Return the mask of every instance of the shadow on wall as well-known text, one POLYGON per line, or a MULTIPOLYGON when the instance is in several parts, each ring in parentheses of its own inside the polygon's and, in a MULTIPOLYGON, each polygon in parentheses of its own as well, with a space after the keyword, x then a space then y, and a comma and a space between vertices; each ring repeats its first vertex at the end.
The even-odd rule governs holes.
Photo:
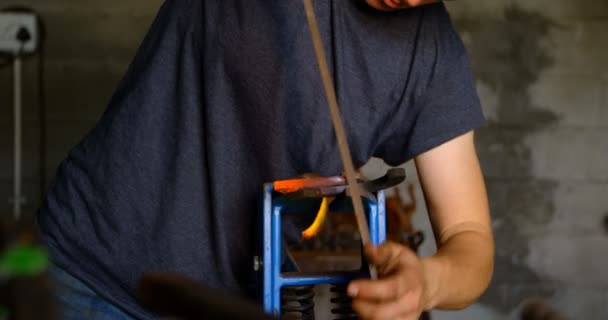
POLYGON ((520 314, 521 316, 520 320, 565 320, 562 316, 545 302, 541 299, 533 299, 524 305, 520 314))
POLYGON ((464 16, 455 18, 455 23, 467 46, 478 82, 489 88, 497 101, 494 110, 487 110, 488 121, 477 136, 478 151, 483 168, 486 173, 497 247, 496 266, 493 282, 480 301, 506 315, 529 297, 550 296, 555 290, 555 285, 528 267, 525 260, 529 252, 530 230, 538 229, 550 221, 555 211, 553 197, 558 182, 548 179, 535 178, 532 169, 531 147, 525 143, 527 137, 558 121, 557 116, 532 102, 529 89, 538 79, 540 73, 552 66, 554 62, 548 42, 549 33, 557 24, 539 13, 526 11, 516 6, 505 8, 503 17, 494 19, 482 20, 477 16, 471 17, 464 16))

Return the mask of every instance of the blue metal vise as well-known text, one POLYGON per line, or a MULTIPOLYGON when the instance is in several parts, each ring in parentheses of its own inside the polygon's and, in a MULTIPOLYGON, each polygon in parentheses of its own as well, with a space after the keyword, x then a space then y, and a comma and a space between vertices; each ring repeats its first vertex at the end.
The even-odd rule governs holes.
MULTIPOLYGON (((357 271, 301 273, 294 267, 295 263, 286 252, 282 229, 282 214, 314 213, 318 210, 321 198, 326 193, 339 194, 330 207, 330 212, 353 212, 351 200, 344 184, 340 185, 301 189, 296 192, 285 193, 277 192, 274 183, 266 183, 263 188, 262 229, 262 244, 260 255, 255 257, 254 268, 262 279, 262 299, 265 312, 271 315, 285 319, 286 312, 292 315, 286 319, 314 319, 313 287, 317 285, 328 284, 333 286, 331 291, 338 295, 330 301, 335 304, 334 312, 337 319, 357 319, 350 305, 350 300, 346 294, 346 285, 355 278, 369 277, 368 266, 362 256, 361 261, 361 268, 357 271)), ((371 242, 376 245, 386 241, 386 221, 384 189, 395 185, 405 180, 405 170, 392 168, 383 178, 360 183, 364 195, 363 202, 370 230, 371 242)))

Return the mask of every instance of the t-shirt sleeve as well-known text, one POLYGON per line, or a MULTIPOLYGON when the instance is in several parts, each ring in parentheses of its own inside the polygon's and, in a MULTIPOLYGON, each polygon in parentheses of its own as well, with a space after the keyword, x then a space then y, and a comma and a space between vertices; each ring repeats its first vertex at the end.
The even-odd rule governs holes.
POLYGON ((387 164, 395 166, 403 163, 426 151, 430 150, 459 136, 477 128, 483 124, 484 119, 467 52, 461 39, 454 29, 447 13, 443 11, 433 22, 432 27, 425 31, 423 43, 418 44, 422 47, 421 63, 428 73, 426 77, 419 77, 425 84, 418 97, 408 100, 415 105, 407 107, 409 111, 405 113, 406 119, 401 120, 402 124, 392 137, 393 141, 388 143, 390 147, 384 148, 381 156, 387 164))

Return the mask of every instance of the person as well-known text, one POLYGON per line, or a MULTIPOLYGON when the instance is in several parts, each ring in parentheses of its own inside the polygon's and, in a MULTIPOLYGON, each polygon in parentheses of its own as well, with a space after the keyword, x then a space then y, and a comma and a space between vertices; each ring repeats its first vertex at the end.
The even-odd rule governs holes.
MULTIPOLYGON (((154 318, 134 297, 139 276, 148 271, 171 271, 186 275, 209 286, 244 295, 251 294, 251 262, 257 230, 256 216, 262 184, 315 171, 325 176, 337 175, 343 170, 301 1, 233 0, 212 1, 174 0, 165 2, 101 119, 60 165, 38 216, 39 231, 47 244, 54 264, 52 274, 60 289, 58 294, 65 318, 109 319, 154 318)), ((333 76, 355 166, 359 167, 375 156, 394 167, 414 158, 438 245, 437 254, 422 259, 403 246, 393 243, 365 248, 368 259, 379 267, 380 280, 354 280, 348 288, 354 308, 362 319, 416 319, 422 310, 462 308, 474 302, 487 287, 493 268, 493 245, 486 191, 474 144, 474 131, 484 120, 465 49, 442 2, 418 0, 373 0, 366 1, 316 0, 314 5, 333 76)))

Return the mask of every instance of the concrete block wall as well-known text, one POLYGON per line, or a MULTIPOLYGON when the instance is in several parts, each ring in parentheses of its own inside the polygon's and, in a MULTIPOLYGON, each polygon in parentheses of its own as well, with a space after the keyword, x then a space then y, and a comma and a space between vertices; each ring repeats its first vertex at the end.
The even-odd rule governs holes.
MULTIPOLYGON (((603 319, 608 317, 608 231, 603 221, 608 214, 608 22, 608 2, 604 0, 569 1, 565 0, 538 0, 484 1, 461 0, 448 3, 451 15, 469 51, 488 123, 477 133, 477 145, 488 187, 497 246, 496 271, 492 284, 479 303, 461 312, 434 312, 434 319, 516 319, 519 307, 531 297, 543 297, 568 319, 603 319)), ((417 224, 431 234, 424 208, 420 208, 417 224)), ((368 169, 371 175, 384 169, 377 163, 372 163, 368 169)), ((422 252, 430 255, 435 249, 430 238, 422 252)), ((408 171, 415 174, 412 164, 407 164, 408 171)))
MULTIPOLYGON (((489 120, 477 134, 477 147, 486 178, 490 200, 497 248, 495 277, 488 291, 477 304, 463 311, 453 312, 433 312, 433 319, 482 319, 486 320, 517 319, 522 305, 532 297, 542 297, 568 319, 603 319, 608 317, 608 235, 605 222, 608 211, 608 3, 603 0, 569 1, 563 0, 536 0, 486 1, 460 0, 447 3, 451 16, 469 52, 485 114, 489 120)), ((431 231, 422 200, 421 205, 415 218, 416 225, 431 236, 431 231)), ((368 163, 365 172, 371 176, 379 175, 386 167, 378 160, 368 163)), ((404 165, 410 175, 409 180, 418 187, 417 198, 422 199, 413 163, 404 165)), ((422 256, 431 254, 436 250, 432 237, 428 237, 421 251, 422 256)))
POLYGON ((602 222, 608 211, 608 124, 606 117, 608 110, 608 2, 600 0, 570 1, 512 1, 488 2, 480 6, 478 1, 465 0, 452 3, 450 8, 453 18, 468 48, 490 122, 479 134, 478 144, 481 159, 487 178, 497 239, 497 273, 491 288, 481 302, 503 314, 509 314, 530 295, 545 297, 569 319, 600 319, 608 316, 608 250, 608 235, 602 222))
MULTIPOLYGON (((496 276, 488 292, 478 304, 462 312, 434 312, 434 319, 510 319, 529 296, 544 296, 570 319, 599 319, 608 315, 608 235, 601 222, 608 213, 608 22, 608 2, 604 0, 530 0, 487 1, 459 0, 448 4, 453 19, 469 50, 488 123, 478 132, 478 149, 487 180, 498 246, 496 276)), ((162 1, 156 0, 70 1, 0 0, 0 9, 12 5, 25 5, 37 10, 44 18, 47 29, 45 88, 47 98, 46 177, 52 176, 57 165, 67 152, 94 124, 102 112, 162 1)), ((25 211, 33 212, 38 205, 38 157, 39 131, 37 101, 36 60, 28 59, 25 64, 25 191, 29 200, 25 211)), ((0 70, 0 214, 9 214, 12 171, 12 99, 11 68, 0 70)), ((421 251, 430 255, 435 248, 422 204, 416 217, 416 225, 425 230, 429 236, 421 251)), ((365 168, 369 175, 379 174, 384 168, 380 161, 373 161, 365 168)), ((416 182, 414 167, 409 162, 406 166, 411 176, 410 181, 416 182)), ((417 195, 423 204, 421 192, 417 187, 417 195)))

